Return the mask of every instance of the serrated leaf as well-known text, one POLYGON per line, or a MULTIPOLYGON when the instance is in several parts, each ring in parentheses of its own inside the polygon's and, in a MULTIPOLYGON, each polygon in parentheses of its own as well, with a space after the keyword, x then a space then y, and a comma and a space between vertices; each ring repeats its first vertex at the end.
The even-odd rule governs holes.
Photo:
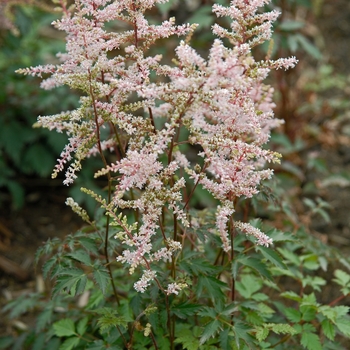
POLYGON ((187 329, 181 329, 178 333, 177 331, 177 336, 175 339, 175 343, 180 344, 182 344, 183 349, 192 350, 198 350, 200 346, 199 340, 192 334, 191 330, 187 329))
POLYGON ((67 256, 73 259, 86 265, 87 266, 91 266, 91 259, 88 252, 84 251, 86 250, 79 249, 69 254, 67 254, 67 256))
POLYGON ((53 325, 54 334, 58 337, 69 337, 75 335, 76 335, 75 326, 74 320, 66 318, 56 322, 53 325))
POLYGON ((311 306, 302 306, 301 305, 300 310, 302 313, 302 320, 308 322, 309 322, 315 319, 316 317, 316 311, 317 311, 315 307, 311 306))
POLYGON ((335 322, 338 315, 335 309, 328 305, 323 305, 319 307, 319 312, 325 316, 328 319, 334 323, 335 322))
POLYGON ((350 275, 343 271, 344 270, 337 269, 334 273, 334 274, 336 278, 335 278, 332 280, 341 286, 344 287, 348 286, 348 285, 350 281, 350 275))
POLYGON ((36 320, 36 324, 35 329, 37 333, 41 331, 45 328, 45 326, 51 322, 51 318, 53 313, 53 311, 52 307, 48 307, 42 311, 38 316, 36 320))
POLYGON ((60 345, 59 350, 71 350, 76 347, 79 343, 80 342, 80 338, 76 337, 72 337, 67 339, 60 345))
POLYGON ((207 324, 200 339, 200 344, 204 344, 207 340, 214 336, 218 331, 220 329, 221 325, 219 321, 215 319, 207 324))
POLYGON ((278 251, 283 257, 294 265, 298 267, 300 266, 301 262, 301 260, 298 255, 295 254, 291 251, 287 249, 281 248, 277 248, 278 251))
POLYGON ((297 333, 297 332, 293 327, 288 324, 284 324, 276 323, 278 324, 272 323, 267 324, 267 325, 271 331, 272 331, 277 334, 289 334, 293 335, 297 333))
POLYGON ((49 273, 53 267, 57 262, 57 255, 54 256, 48 260, 47 260, 43 266, 42 270, 43 272, 43 276, 45 280, 47 278, 49 273))
POLYGON ((298 323, 301 319, 301 313, 297 310, 293 308, 287 308, 284 310, 286 318, 290 321, 294 323, 298 323))
POLYGON ((107 287, 110 282, 110 277, 108 272, 107 269, 100 265, 95 269, 94 268, 93 275, 94 281, 95 281, 101 290, 103 294, 105 294, 107 287))
POLYGON ((219 336, 220 344, 220 349, 223 350, 231 350, 232 348, 231 344, 232 338, 229 334, 230 333, 230 329, 229 328, 225 328, 224 330, 220 332, 219 336))
POLYGON ((82 336, 84 335, 87 329, 87 326, 89 319, 88 317, 85 317, 79 321, 77 325, 77 333, 82 336))
POLYGON ((336 327, 338 328, 340 332, 344 334, 345 336, 350 337, 350 318, 348 317, 342 317, 338 319, 337 319, 335 323, 336 327))
MULTIPOLYGON (((88 350, 100 350, 105 348, 105 344, 103 340, 96 340, 92 343, 89 343, 87 348, 85 349, 88 350)), ((118 350, 122 348, 116 347, 112 349, 118 350)))
POLYGON ((222 290, 227 290, 228 288, 227 284, 213 277, 205 276, 198 276, 197 293, 200 295, 203 291, 205 288, 212 299, 222 300, 225 299, 225 295, 222 290))
POLYGON ((87 251, 96 255, 98 255, 98 248, 95 240, 88 237, 79 237, 79 242, 87 251))
POLYGON ((294 292, 290 291, 285 292, 281 293, 281 296, 295 301, 300 302, 302 301, 302 299, 299 295, 294 292))
MULTIPOLYGON (((236 261, 244 266, 247 266, 255 270, 262 276, 266 278, 271 281, 273 281, 273 279, 270 271, 268 270, 266 265, 259 259, 254 258, 247 256, 241 256, 243 257, 239 257, 236 261)), ((233 266, 232 268, 232 272, 235 279, 237 277, 235 272, 234 271, 233 266)))
POLYGON ((104 300, 105 299, 103 294, 101 290, 97 289, 95 290, 94 290, 89 299, 88 303, 85 308, 88 310, 89 310, 93 309, 101 304, 104 300))
POLYGON ((191 316, 195 314, 196 312, 200 311, 202 307, 201 305, 193 304, 192 304, 188 302, 184 302, 172 307, 171 310, 176 316, 180 318, 185 319, 189 316, 191 316))
POLYGON ((53 290, 53 298, 60 292, 65 291, 70 294, 74 296, 80 294, 82 294, 85 290, 86 285, 87 281, 87 277, 83 270, 77 269, 64 269, 57 278, 53 290))
POLYGON ((36 306, 38 302, 39 296, 38 294, 25 294, 16 299, 11 301, 4 306, 3 309, 4 312, 10 311, 9 316, 11 319, 19 316, 27 312, 32 309, 36 306))
POLYGON ((323 350, 322 347, 319 337, 316 334, 307 332, 302 332, 301 339, 301 343, 306 349, 311 350, 323 350))
POLYGON ((269 333, 269 330, 267 328, 263 327, 257 327, 256 329, 255 336, 259 343, 260 342, 261 342, 266 339, 269 333))
POLYGON ((242 322, 236 320, 234 325, 233 330, 234 333, 237 346, 238 348, 239 346, 240 340, 242 340, 246 343, 250 343, 254 338, 252 337, 250 333, 251 329, 252 328, 242 322))
POLYGON ((335 335, 335 328, 332 322, 328 319, 324 319, 321 323, 322 329, 325 336, 332 341, 334 341, 335 335))
POLYGON ((257 278, 254 276, 250 274, 249 275, 245 274, 246 275, 243 275, 240 281, 236 283, 236 288, 242 296, 243 296, 247 299, 251 298, 252 294, 253 294, 262 288, 262 280, 257 278))
POLYGON ((268 248, 260 246, 256 246, 256 249, 261 252, 264 257, 276 266, 283 269, 287 270, 288 269, 286 265, 284 263, 282 258, 278 252, 270 248, 268 248))
POLYGON ((199 256, 194 256, 190 259, 182 260, 179 264, 180 268, 184 270, 189 274, 197 276, 202 274, 204 275, 211 274, 215 274, 219 271, 218 267, 213 265, 209 262, 203 258, 199 256))
POLYGON ((101 309, 95 310, 95 312, 102 315, 102 316, 98 318, 97 323, 99 327, 101 332, 103 333, 107 331, 111 328, 113 327, 120 326, 127 327, 127 323, 124 317, 123 316, 119 316, 117 311, 115 309, 106 307, 101 309))

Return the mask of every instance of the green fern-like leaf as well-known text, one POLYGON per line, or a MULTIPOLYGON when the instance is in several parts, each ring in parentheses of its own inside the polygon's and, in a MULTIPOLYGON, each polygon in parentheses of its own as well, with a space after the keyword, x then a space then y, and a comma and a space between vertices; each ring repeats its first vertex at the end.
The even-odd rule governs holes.
POLYGON ((264 327, 257 327, 256 329, 256 334, 255 332, 256 339, 259 341, 257 342, 261 342, 266 339, 269 334, 269 329, 268 329, 264 327))
POLYGON ((43 277, 46 279, 48 276, 53 267, 57 264, 58 258, 58 256, 56 255, 54 256, 45 262, 42 269, 43 273, 43 277))
POLYGON ((256 328, 256 333, 255 335, 258 341, 260 342, 266 339, 268 335, 271 331, 277 334, 288 334, 293 335, 297 333, 297 330, 293 327, 288 324, 267 323, 262 326, 256 328))
POLYGON ((215 319, 207 324, 200 339, 200 344, 202 344, 206 343, 206 341, 215 335, 221 328, 221 323, 217 320, 215 319))
POLYGON ((117 311, 115 309, 105 307, 94 311, 103 316, 99 317, 97 322, 100 329, 101 333, 107 332, 110 328, 118 326, 127 327, 127 323, 124 317, 123 316, 119 316, 117 311))
POLYGON ((105 294, 107 288, 110 282, 110 277, 108 272, 106 268, 101 265, 97 265, 95 266, 94 267, 93 276, 94 280, 102 291, 103 294, 105 294))
POLYGON ((91 259, 89 254, 87 251, 80 249, 79 249, 67 255, 70 258, 82 263, 87 266, 91 266, 91 259))
POLYGON ((56 283, 53 289, 53 299, 58 294, 63 291, 67 292, 73 296, 80 294, 82 294, 85 290, 86 285, 87 281, 87 277, 83 270, 70 268, 62 271, 57 278, 56 283))

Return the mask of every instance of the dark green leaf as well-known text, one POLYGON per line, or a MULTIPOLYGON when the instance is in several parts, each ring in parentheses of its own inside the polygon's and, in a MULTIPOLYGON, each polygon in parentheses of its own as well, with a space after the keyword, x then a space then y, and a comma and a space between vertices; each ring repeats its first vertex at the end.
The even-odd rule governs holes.
POLYGON ((198 281, 197 290, 198 295, 201 295, 204 289, 206 290, 211 298, 219 300, 223 300, 225 299, 225 295, 223 291, 223 290, 227 290, 228 288, 227 284, 213 277, 203 276, 203 275, 198 277, 198 281))
POLYGON ((91 266, 91 260, 89 254, 89 253, 84 250, 79 249, 69 254, 67 254, 67 256, 84 264, 87 266, 91 266))
POLYGON ((238 348, 241 340, 242 340, 247 344, 248 344, 252 343, 254 339, 251 335, 250 333, 251 331, 251 327, 238 320, 235 320, 233 331, 235 335, 235 337, 236 343, 238 348))
POLYGON ((218 332, 221 327, 221 325, 219 321, 215 319, 207 324, 200 339, 200 344, 202 344, 206 343, 207 340, 212 337, 218 332))
POLYGON ((257 246, 256 249, 261 252, 264 257, 276 266, 283 269, 287 269, 287 267, 284 263, 282 258, 279 253, 271 248, 264 247, 260 246, 257 246))
POLYGON ((96 255, 98 255, 98 248, 95 240, 88 237, 79 237, 79 242, 87 251, 96 255))
POLYGON ((231 350, 232 348, 231 344, 232 340, 232 338, 229 334, 230 330, 229 328, 225 328, 224 330, 220 332, 219 337, 221 350, 231 350))
POLYGON ((71 350, 75 348, 79 343, 80 342, 80 338, 76 337, 73 337, 66 339, 61 345, 59 349, 60 350, 71 350))
POLYGON ((87 277, 83 270, 77 269, 66 269, 59 273, 61 274, 57 278, 56 283, 53 289, 53 298, 60 292, 65 291, 70 294, 74 296, 78 294, 82 294, 85 290, 86 285, 87 281, 87 277))
POLYGON ((188 302, 184 302, 175 306, 171 309, 174 314, 178 317, 184 319, 185 319, 189 316, 191 316, 193 315, 201 309, 202 307, 201 305, 193 304, 192 304, 188 302))
POLYGON ((47 278, 49 273, 53 267, 57 262, 57 255, 54 255, 53 257, 46 261, 42 268, 43 272, 43 276, 45 279, 47 278))
POLYGON ((9 346, 13 344, 14 338, 10 336, 1 336, 0 339, 0 349, 8 349, 9 347, 9 346))
POLYGON ((31 349, 32 350, 40 350, 44 349, 46 334, 44 333, 43 333, 36 334, 35 339, 35 340, 31 349))
POLYGON ((36 326, 35 328, 37 333, 41 331, 45 328, 45 326, 51 322, 51 318, 53 313, 53 309, 50 305, 50 307, 46 307, 38 316, 36 320, 36 326))
POLYGON ((11 318, 15 318, 27 312, 32 309, 36 306, 38 302, 39 296, 38 294, 26 294, 6 304, 3 309, 4 312, 10 311, 9 317, 11 318))
POLYGON ((188 274, 194 275, 197 276, 201 274, 215 274, 219 271, 218 267, 213 265, 203 258, 198 256, 193 256, 191 259, 183 260, 179 263, 181 269, 185 270, 188 274))
MULTIPOLYGON (((273 281, 271 273, 267 268, 267 267, 264 262, 260 259, 254 258, 247 256, 240 256, 236 261, 244 266, 247 266, 255 270, 262 276, 266 278, 271 281, 273 281)), ((235 278, 234 272, 234 270, 232 267, 232 271, 235 278)))
POLYGON ((103 294, 105 294, 106 290, 107 287, 110 282, 110 277, 108 272, 106 268, 105 269, 102 265, 98 265, 97 268, 98 269, 94 269, 93 276, 94 279, 97 284, 102 291, 103 294))
POLYGON ((53 159, 52 154, 44 145, 36 144, 29 147, 25 154, 23 159, 23 163, 28 172, 32 169, 39 175, 43 177, 50 175, 55 164, 54 157, 53 159))

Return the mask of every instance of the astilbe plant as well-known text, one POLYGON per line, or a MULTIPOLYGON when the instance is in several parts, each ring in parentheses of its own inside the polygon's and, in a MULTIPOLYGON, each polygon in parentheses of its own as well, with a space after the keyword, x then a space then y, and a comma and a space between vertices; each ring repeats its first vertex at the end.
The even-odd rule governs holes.
MULTIPOLYGON (((297 63, 295 58, 256 61, 252 52, 254 47, 270 39, 272 24, 279 14, 277 10, 266 13, 259 10, 270 0, 233 0, 228 7, 213 5, 213 11, 217 17, 225 17, 230 20, 230 27, 224 28, 216 23, 211 29, 218 38, 214 40, 207 59, 203 58, 189 44, 196 25, 175 25, 174 17, 158 25, 148 23, 145 13, 163 0, 77 0, 70 7, 65 0, 56 1, 62 9, 62 19, 52 23, 56 28, 66 32, 66 52, 57 55, 61 63, 22 69, 18 72, 46 78, 42 81, 42 88, 49 89, 64 85, 81 92, 80 107, 75 110, 38 118, 37 126, 66 133, 70 139, 59 159, 52 176, 65 171, 64 183, 69 186, 76 179, 85 159, 94 156, 100 157, 102 165, 94 177, 106 177, 106 197, 101 196, 86 188, 81 189, 92 196, 104 210, 106 219, 102 224, 92 221, 84 210, 70 197, 66 203, 100 233, 104 229, 104 255, 117 303, 126 294, 120 292, 114 275, 121 264, 127 267, 129 274, 137 276, 133 281, 134 289, 149 299, 149 288, 165 301, 167 336, 171 349, 176 341, 175 314, 171 309, 174 298, 193 298, 189 287, 197 282, 197 276, 193 266, 191 271, 179 263, 188 249, 198 261, 203 261, 203 249, 212 249, 219 254, 209 271, 215 271, 216 279, 210 277, 209 282, 214 284, 219 296, 225 295, 228 302, 234 302, 234 278, 223 269, 215 270, 219 257, 230 264, 234 258, 233 239, 237 231, 254 238, 256 244, 268 247, 272 244, 272 240, 258 228, 235 218, 235 210, 239 198, 250 198, 259 192, 259 185, 274 174, 265 164, 279 161, 280 155, 266 148, 272 129, 281 123, 273 115, 272 88, 263 82, 271 69, 289 69, 297 63), (198 189, 208 191, 217 203, 213 222, 205 222, 190 208, 198 189), (176 48, 174 65, 162 64, 162 55, 152 55, 159 39, 165 39, 171 36, 184 37, 176 48), (123 24, 124 31, 111 31, 118 22, 123 24), (109 247, 113 244, 116 263, 112 262, 109 247), (112 234, 119 244, 111 243, 112 234)), ((127 339, 125 328, 117 326, 125 347, 131 347, 132 335, 127 339)), ((153 345, 157 348, 157 342, 150 324, 146 324, 145 335, 151 335, 153 345)), ((199 294, 209 286, 201 286, 196 303, 206 305, 206 296, 199 294)), ((84 292, 83 286, 76 285, 70 291, 74 294, 84 292)), ((201 337, 201 343, 205 343, 218 329, 214 331, 201 337)), ((58 277, 58 286, 69 289, 68 284, 62 285, 58 277)), ((129 335, 137 328, 135 324, 129 328, 129 335)), ((148 314, 149 308, 134 321, 148 314)))

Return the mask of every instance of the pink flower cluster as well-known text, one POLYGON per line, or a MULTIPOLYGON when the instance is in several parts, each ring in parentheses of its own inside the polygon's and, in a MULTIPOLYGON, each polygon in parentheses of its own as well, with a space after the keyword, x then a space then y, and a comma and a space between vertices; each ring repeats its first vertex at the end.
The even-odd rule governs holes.
MULTIPOLYGON (((62 153, 54 172, 54 177, 71 161, 66 171, 66 185, 72 184, 84 158, 100 153, 105 165, 94 176, 109 175, 115 189, 111 203, 105 206, 114 223, 123 229, 116 235, 125 248, 117 260, 130 266, 131 274, 140 266, 144 273, 135 286, 142 293, 156 277, 151 265, 161 260, 169 261, 181 247, 180 243, 171 239, 162 224, 162 216, 172 216, 177 223, 175 230, 184 230, 190 224, 186 209, 188 196, 193 194, 185 188, 200 184, 220 202, 216 216, 216 230, 221 237, 224 251, 230 251, 228 223, 235 211, 234 202, 237 197, 251 197, 257 193, 259 184, 272 176, 272 170, 265 168, 266 163, 279 162, 279 155, 263 147, 269 139, 271 129, 281 123, 273 117, 272 88, 262 83, 271 69, 290 68, 296 64, 296 58, 255 61, 251 48, 271 38, 272 22, 278 17, 278 12, 261 13, 257 10, 270 0, 231 0, 229 8, 214 4, 213 11, 218 17, 225 16, 231 18, 231 28, 227 29, 215 24, 211 29, 218 38, 213 43, 207 60, 203 58, 187 42, 182 41, 175 50, 177 64, 173 66, 161 64, 162 55, 150 55, 150 49, 159 39, 190 34, 195 30, 195 25, 175 25, 175 19, 170 19, 158 25, 150 24, 144 14, 146 10, 166 0, 75 0, 75 6, 70 9, 66 7, 65 1, 61 0, 63 18, 53 23, 56 28, 66 32, 66 52, 59 54, 60 64, 26 68, 19 72, 39 76, 51 74, 41 85, 46 89, 63 85, 82 91, 79 109, 52 116, 38 117, 38 125, 69 134, 69 143, 62 153), (116 213, 128 208, 138 212, 139 220, 131 228, 116 213), (155 248, 154 241, 163 234, 164 246, 155 248), (185 171, 194 182, 187 184, 183 175, 185 171), (190 145, 191 160, 182 144, 190 145), (114 161, 108 163, 108 153, 114 153, 114 161), (231 43, 230 47, 224 46, 223 38, 231 43), (182 139, 183 132, 189 137, 182 139)), ((247 223, 235 222, 236 228, 255 237, 258 244, 269 246, 273 240, 247 223)), ((167 285, 166 293, 178 293, 184 285, 175 282, 167 285)))

